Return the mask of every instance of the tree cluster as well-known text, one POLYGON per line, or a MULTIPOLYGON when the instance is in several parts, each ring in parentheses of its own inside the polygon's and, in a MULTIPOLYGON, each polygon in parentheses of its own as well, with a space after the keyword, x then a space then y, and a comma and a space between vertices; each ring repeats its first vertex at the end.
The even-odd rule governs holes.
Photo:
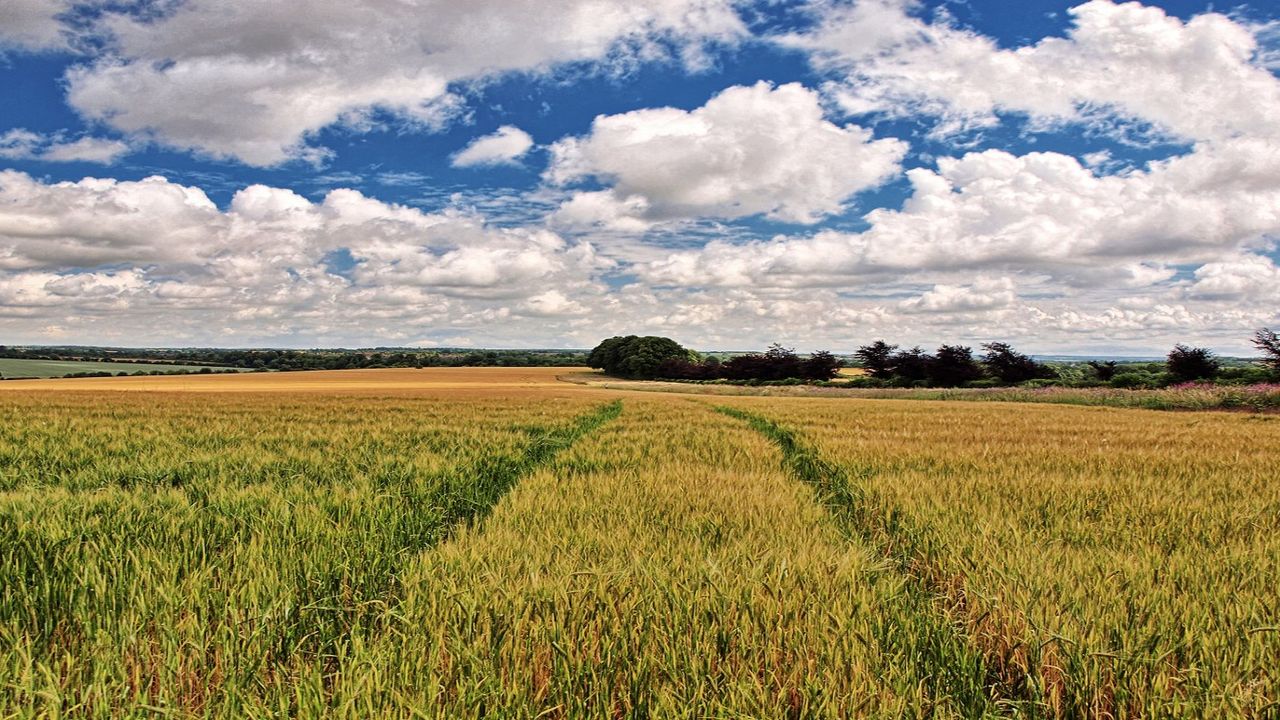
POLYGON ((1039 379, 1051 379, 1057 377, 1053 369, 1015 350, 1008 343, 996 342, 983 344, 984 354, 977 359, 969 346, 943 344, 931 355, 919 347, 903 350, 880 339, 872 344, 860 347, 855 354, 870 377, 891 384, 909 386, 959 387, 986 380, 997 384, 1012 385, 1039 379))
POLYGON ((716 356, 702 358, 669 338, 626 336, 611 338, 600 343, 588 356, 588 365, 616 376, 637 379, 714 380, 749 381, 818 381, 829 380, 837 375, 842 362, 829 352, 818 352, 803 358, 792 350, 775 344, 765 352, 737 355, 721 362, 716 356))
POLYGON ((631 335, 613 337, 603 341, 588 354, 586 362, 589 367, 600 369, 611 375, 635 379, 651 379, 659 376, 660 368, 672 362, 691 362, 696 359, 696 355, 673 340, 664 337, 631 335))
POLYGON ((834 379, 843 363, 830 352, 820 351, 803 358, 793 350, 774 344, 764 353, 752 353, 734 356, 722 362, 713 357, 699 362, 684 360, 672 360, 665 363, 659 368, 658 377, 673 379, 698 380, 717 380, 773 382, 790 380, 813 381, 824 381, 834 379))

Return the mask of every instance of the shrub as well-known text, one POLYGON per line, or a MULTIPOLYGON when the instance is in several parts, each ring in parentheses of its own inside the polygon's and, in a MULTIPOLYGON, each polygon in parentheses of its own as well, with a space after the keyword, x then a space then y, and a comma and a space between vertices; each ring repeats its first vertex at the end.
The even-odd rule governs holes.
POLYGON ((1115 375, 1110 382, 1110 385, 1115 388, 1134 389, 1149 389, 1157 387, 1161 384, 1158 377, 1146 372, 1123 372, 1115 375))

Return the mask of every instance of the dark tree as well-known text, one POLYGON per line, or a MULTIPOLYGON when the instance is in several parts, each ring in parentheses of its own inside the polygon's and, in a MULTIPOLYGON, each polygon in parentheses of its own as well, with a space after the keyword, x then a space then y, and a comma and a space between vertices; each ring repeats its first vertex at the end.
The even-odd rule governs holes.
POLYGON ((882 340, 878 340, 871 344, 861 347, 854 353, 870 377, 885 380, 891 378, 894 374, 894 356, 897 346, 888 344, 882 340))
POLYGON ((664 337, 646 336, 633 336, 609 338, 601 343, 588 355, 587 363, 591 367, 602 369, 608 374, 631 378, 645 379, 656 377, 662 364, 670 359, 693 360, 693 354, 673 340, 664 337))
POLYGON ((694 380, 708 380, 717 378, 719 374, 719 364, 707 361, 700 363, 693 362, 687 359, 673 357, 664 360, 658 367, 654 377, 669 379, 694 380))
POLYGON ((1118 363, 1115 361, 1089 361, 1087 364, 1092 368, 1098 380, 1102 382, 1109 382, 1116 376, 1118 369, 1118 363))
POLYGON ((1280 374, 1280 337, 1273 331, 1267 328, 1263 328, 1256 333, 1253 340, 1253 345, 1263 353, 1263 362, 1270 367, 1274 373, 1280 374))
POLYGON ((1213 379, 1218 373, 1220 365, 1213 353, 1208 348, 1194 348, 1181 344, 1177 344, 1167 357, 1166 370, 1175 381, 1184 382, 1213 379))
POLYGON ((920 347, 916 346, 909 350, 897 352, 891 357, 891 365, 893 369, 893 376, 908 384, 923 382, 928 380, 933 357, 924 352, 920 347))
POLYGON ((722 377, 733 380, 755 380, 770 381, 801 377, 801 360, 794 351, 774 343, 764 354, 753 353, 736 356, 721 364, 722 377))
POLYGON ((983 378, 982 369, 974 359, 971 348, 964 346, 941 345, 938 349, 933 359, 929 364, 929 380, 932 385, 943 387, 956 387, 983 378))
POLYGON ((803 362, 793 349, 784 347, 777 343, 773 343, 766 352, 765 356, 769 370, 767 379, 778 380, 803 377, 803 362))
POLYGON ((1035 361, 1030 357, 1016 351, 1007 343, 996 342, 983 344, 985 352, 982 362, 988 373, 1004 384, 1016 384, 1035 379, 1046 379, 1056 376, 1051 368, 1035 361))
POLYGON ((763 381, 777 381, 793 379, 804 380, 828 380, 836 376, 842 362, 828 351, 816 352, 808 358, 802 358, 790 349, 774 343, 764 354, 752 353, 735 356, 717 365, 706 365, 711 376, 740 381, 752 380, 763 381))
POLYGON ((826 381, 837 376, 843 363, 831 353, 826 351, 817 351, 803 361, 801 370, 803 379, 826 381))

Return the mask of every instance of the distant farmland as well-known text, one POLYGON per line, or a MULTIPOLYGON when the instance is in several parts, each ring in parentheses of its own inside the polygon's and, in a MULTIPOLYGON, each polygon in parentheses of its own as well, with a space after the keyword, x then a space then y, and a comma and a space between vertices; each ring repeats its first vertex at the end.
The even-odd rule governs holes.
POLYGON ((108 372, 114 374, 121 372, 131 374, 191 372, 198 372, 205 368, 221 372, 233 369, 200 365, 185 365, 149 363, 58 360, 44 360, 0 358, 0 377, 7 379, 50 378, 63 377, 74 374, 108 372))

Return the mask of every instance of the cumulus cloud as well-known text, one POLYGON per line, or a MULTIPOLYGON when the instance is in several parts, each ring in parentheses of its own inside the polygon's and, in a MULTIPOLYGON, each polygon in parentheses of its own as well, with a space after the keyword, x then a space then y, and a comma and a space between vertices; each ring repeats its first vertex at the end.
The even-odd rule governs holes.
POLYGON ((1243 254, 1203 265, 1194 271, 1194 281, 1189 289, 1189 294, 1195 298, 1219 300, 1239 300, 1244 299, 1274 302, 1280 300, 1280 270, 1270 258, 1255 254, 1243 254))
POLYGON ((700 217, 736 218, 762 214, 772 219, 808 224, 841 211, 853 193, 880 185, 897 172, 907 145, 896 139, 873 140, 871 132, 854 125, 839 126, 826 120, 816 93, 796 83, 775 87, 763 81, 753 86, 730 87, 692 111, 669 108, 646 109, 596 118, 589 135, 561 140, 552 146, 553 159, 546 178, 560 185, 591 178, 610 184, 609 190, 571 199, 557 219, 572 223, 592 222, 610 226, 700 217))
MULTIPOLYGON (((816 91, 796 84, 730 87, 694 109, 650 108, 598 117, 586 133, 554 143, 544 185, 529 192, 495 188, 447 200, 448 210, 426 212, 339 186, 362 181, 350 172, 324 178, 322 198, 264 185, 244 186, 220 207, 203 189, 161 177, 54 182, 0 170, 0 333, 16 342, 69 337, 81 342, 192 344, 438 344, 590 346, 609 333, 663 333, 702 348, 760 347, 769 342, 847 350, 877 336, 908 345, 991 340, 993 331, 1031 351, 1149 350, 1184 340, 1243 350, 1252 328, 1280 323, 1275 244, 1280 235, 1280 141, 1274 29, 1211 14, 1182 21, 1154 8, 1095 0, 1071 11, 1066 34, 1008 49, 937 14, 925 21, 906 1, 815 2, 816 28, 780 41, 809 51, 830 82, 816 91), (762 239, 754 218, 814 224, 847 210, 858 193, 899 176, 907 144, 831 118, 832 109, 913 120, 940 135, 1016 120, 1024 138, 1092 123, 1119 132, 1183 140, 1178 155, 1140 165, 1117 144, 1083 146, 1080 159, 1058 152, 1012 153, 975 144, 908 170, 905 203, 866 212, 857 232, 829 226, 762 239)), ((611 63, 674 53, 696 66, 703 43, 735 40, 745 33, 728 0, 577 0, 453 3, 412 0, 370 11, 367 3, 317 2, 301 15, 266 2, 178 3, 146 21, 108 12, 95 27, 106 52, 68 74, 71 101, 87 118, 172 145, 262 165, 323 156, 313 132, 338 122, 357 129, 388 120, 431 124, 463 110, 449 89, 469 80, 581 61, 611 63)), ((0 158, 112 162, 128 149, 125 142, 17 129, 0 135, 0 158)), ((459 167, 518 162, 534 145, 527 133, 508 125, 462 148, 451 161, 459 167)), ((432 188, 425 175, 371 170, 365 177, 384 186, 411 185, 447 199, 455 188, 432 188)))
POLYGON ((508 72, 540 71, 560 63, 615 60, 621 55, 653 57, 665 48, 692 48, 708 42, 733 42, 746 32, 728 0, 474 0, 462 3, 433 0, 394 2, 327 0, 308 3, 305 13, 286 3, 265 3, 255 0, 183 3, 158 18, 138 18, 122 13, 110 14, 96 25, 106 40, 108 53, 67 73, 69 102, 82 114, 124 132, 148 134, 166 144, 259 165, 323 157, 323 152, 307 144, 310 134, 340 121, 354 127, 367 126, 376 110, 391 113, 406 121, 426 125, 439 124, 458 111, 458 99, 449 93, 450 84, 508 72))
POLYGON ((835 92, 851 112, 923 113, 938 118, 944 131, 999 122, 998 112, 1017 111, 1033 116, 1032 133, 1066 121, 1086 121, 1107 114, 1128 118, 1194 142, 1188 153, 1124 170, 1110 153, 1097 152, 1080 159, 1052 151, 1017 155, 1001 150, 971 152, 907 171, 912 191, 901 208, 876 208, 864 216, 868 228, 859 232, 834 231, 743 242, 723 239, 638 265, 637 275, 658 287, 693 287, 715 292, 787 293, 824 287, 865 300, 850 303, 865 313, 912 317, 913 326, 936 324, 956 331, 957 318, 981 315, 1025 336, 1086 335, 1109 338, 1174 332, 1178 328, 1231 328, 1233 332, 1275 320, 1273 261, 1260 254, 1280 233, 1280 145, 1272 118, 1280 106, 1280 80, 1260 66, 1252 30, 1219 15, 1203 15, 1184 23, 1153 8, 1095 0, 1073 10, 1074 28, 1066 38, 1051 38, 1014 50, 1002 50, 992 40, 939 21, 927 23, 905 13, 906 3, 868 1, 825 5, 817 31, 785 41, 810 48, 839 79, 835 92), (908 291, 932 277, 932 289, 888 306, 875 297, 908 291), (1021 299, 1015 285, 1035 284, 1037 301, 1021 299), (1195 268, 1191 282, 1176 280, 1181 267, 1195 268))
POLYGON ((514 126, 508 125, 499 128, 495 133, 477 138, 452 157, 451 164, 455 167, 470 167, 515 164, 518 159, 526 154, 534 145, 533 139, 529 134, 514 126))
POLYGON ((1280 148, 1263 145, 1234 147, 1220 156, 1195 154, 1153 164, 1149 170, 1124 176, 1096 176, 1072 157, 1055 153, 1033 153, 1022 157, 995 150, 939 160, 937 171, 917 167, 907 173, 914 190, 901 210, 877 209, 865 216, 871 227, 863 233, 823 231, 809 237, 785 237, 743 245, 715 241, 702 250, 679 253, 649 266, 648 275, 657 282, 702 285, 771 285, 840 284, 907 272, 997 269, 1048 274, 1074 285, 1149 284, 1172 276, 1166 264, 1207 262, 1280 230, 1280 148))
POLYGON ((1015 301, 1014 283, 1008 277, 995 280, 985 280, 969 285, 960 285, 938 284, 921 295, 902 302, 898 306, 906 313, 959 313, 988 311, 1009 306, 1015 301))
POLYGON ((475 216, 450 212, 434 214, 379 201, 349 189, 334 190, 317 203, 285 189, 256 185, 239 190, 224 211, 201 190, 156 177, 135 181, 97 179, 47 184, 15 171, 0 172, 0 304, 10 316, 94 316, 110 307, 115 328, 151 334, 156 329, 138 326, 159 316, 170 317, 173 332, 185 331, 177 325, 214 321, 260 332, 316 332, 366 322, 366 329, 393 337, 422 333, 429 324, 479 323, 482 317, 507 317, 515 308, 549 318, 580 315, 582 298, 599 291, 594 278, 610 266, 587 242, 570 242, 543 228, 492 228, 475 216), (330 271, 327 260, 334 251, 348 253, 355 266, 343 276, 330 271))
POLYGON ((1186 22, 1135 2, 1117 4, 1108 0, 1093 0, 1068 10, 1073 24, 1066 37, 1051 37, 1026 46, 1003 50, 991 39, 948 23, 946 16, 930 22, 908 15, 914 4, 903 0, 863 0, 819 5, 820 19, 814 31, 782 38, 784 43, 810 50, 821 67, 844 74, 834 90, 838 100, 849 112, 926 113, 941 117, 943 132, 996 124, 996 111, 1020 112, 1048 122, 1080 121, 1108 114, 1141 119, 1174 136, 1191 140, 1218 140, 1242 136, 1277 138, 1280 134, 1274 119, 1280 111, 1280 90, 1273 75, 1259 61, 1257 38, 1252 29, 1214 12, 1199 15, 1186 22))

